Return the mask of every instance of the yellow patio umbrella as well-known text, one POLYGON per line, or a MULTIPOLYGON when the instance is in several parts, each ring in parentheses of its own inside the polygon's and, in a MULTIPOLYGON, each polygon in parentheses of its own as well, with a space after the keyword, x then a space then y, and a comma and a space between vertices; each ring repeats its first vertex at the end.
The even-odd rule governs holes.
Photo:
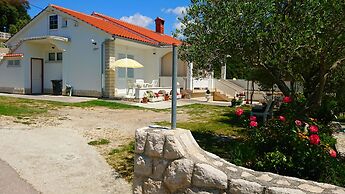
POLYGON ((126 58, 122 59, 120 59, 110 63, 110 67, 111 69, 115 69, 116 67, 129 68, 143 68, 144 66, 138 62, 132 59, 126 58))

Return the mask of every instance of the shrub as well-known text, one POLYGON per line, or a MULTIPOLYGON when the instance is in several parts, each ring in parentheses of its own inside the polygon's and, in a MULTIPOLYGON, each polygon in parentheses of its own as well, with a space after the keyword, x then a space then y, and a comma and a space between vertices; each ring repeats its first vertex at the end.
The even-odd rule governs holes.
POLYGON ((309 117, 305 113, 303 109, 305 101, 303 98, 291 99, 293 98, 284 98, 284 102, 277 113, 277 116, 264 124, 256 122, 256 118, 252 117, 248 118, 242 114, 240 110, 236 110, 236 114, 244 122, 248 129, 248 137, 255 151, 256 155, 253 161, 246 163, 251 164, 250 168, 257 170, 274 172, 282 175, 293 176, 306 179, 334 184, 341 186, 345 186, 345 164, 344 159, 340 158, 335 150, 335 145, 336 141, 332 136, 332 130, 323 122, 319 122, 315 119, 309 117))

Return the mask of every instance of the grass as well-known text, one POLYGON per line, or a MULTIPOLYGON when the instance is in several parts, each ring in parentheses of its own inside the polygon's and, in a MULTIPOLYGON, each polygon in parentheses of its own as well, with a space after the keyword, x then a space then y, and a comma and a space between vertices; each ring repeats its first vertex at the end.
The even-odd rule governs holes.
POLYGON ((112 166, 115 170, 117 172, 126 180, 130 183, 133 179, 134 167, 134 162, 133 164, 134 158, 134 141, 131 141, 131 142, 125 145, 123 145, 118 148, 114 149, 110 152, 106 158, 108 164, 112 166))
POLYGON ((48 111, 48 107, 44 104, 30 100, 14 98, 4 97, 0 97, 0 115, 11 116, 23 117, 27 116, 31 116, 39 114, 45 113, 48 111))
POLYGON ((9 97, 0 97, 0 115, 11 116, 16 116, 17 118, 26 117, 30 117, 45 113, 46 113, 50 110, 52 110, 63 107, 78 107, 82 108, 97 107, 105 107, 111 109, 130 109, 145 110, 143 108, 136 106, 115 102, 103 100, 94 100, 85 102, 77 103, 67 103, 50 101, 25 99, 9 97))
POLYGON ((93 100, 91 101, 90 101, 78 103, 65 104, 65 106, 72 106, 84 108, 91 107, 105 107, 111 109, 132 109, 143 110, 144 108, 136 106, 120 103, 116 102, 101 100, 93 100))
POLYGON ((100 140, 91 141, 87 144, 89 145, 105 145, 110 143, 110 141, 106 139, 98 139, 100 140))
MULTIPOLYGON (((249 145, 246 138, 247 134, 241 123, 237 121, 235 114, 234 115, 235 108, 208 105, 198 104, 194 104, 178 108, 181 112, 187 113, 191 118, 187 121, 177 123, 177 127, 190 130, 201 148, 205 150, 213 153, 237 165, 247 166, 249 164, 245 164, 241 161, 248 161, 254 154, 253 150, 249 145)), ((156 124, 164 126, 170 126, 170 122, 157 122, 156 124)), ((249 108, 244 108, 248 115, 249 113, 249 108)))

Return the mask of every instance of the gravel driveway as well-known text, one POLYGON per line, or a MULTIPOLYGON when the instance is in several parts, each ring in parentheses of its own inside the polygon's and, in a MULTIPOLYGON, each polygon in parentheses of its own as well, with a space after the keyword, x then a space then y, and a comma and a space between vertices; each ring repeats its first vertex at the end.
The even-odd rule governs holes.
MULTIPOLYGON (((112 110, 100 107, 88 108, 65 107, 50 111, 48 115, 36 117, 17 118, 4 116, 0 116, 0 159, 6 162, 17 171, 20 176, 29 183, 38 191, 43 193, 84 194, 118 193, 123 194, 132 193, 130 184, 123 179, 118 177, 117 173, 107 164, 104 158, 101 154, 105 154, 107 150, 101 150, 97 147, 89 146, 87 143, 92 140, 103 138, 110 140, 108 147, 114 148, 127 143, 134 138, 135 129, 143 127, 152 124, 156 121, 170 120, 170 112, 157 112, 141 110, 112 110)), ((188 116, 182 114, 178 116, 178 120, 183 120, 188 119, 188 116)))
POLYGON ((39 129, 27 130, 5 129, 0 129, 0 157, 11 165, 19 174, 23 179, 32 184, 35 189, 43 193, 65 193, 77 194, 88 193, 123 193, 121 194, 131 193, 130 185, 121 178, 116 178, 116 175, 97 151, 91 148, 83 138, 73 130, 69 129, 56 128, 44 129, 39 129))

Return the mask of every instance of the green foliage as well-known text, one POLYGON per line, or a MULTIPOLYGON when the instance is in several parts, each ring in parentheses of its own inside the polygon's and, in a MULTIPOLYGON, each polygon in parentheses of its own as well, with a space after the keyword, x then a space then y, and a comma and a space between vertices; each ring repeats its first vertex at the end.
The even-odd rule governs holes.
POLYGON ((20 30, 22 28, 30 21, 30 17, 27 12, 27 11, 30 7, 28 1, 22 0, 0 0, 0 14, 1 12, 0 21, 0 31, 4 31, 5 27, 9 33, 14 34, 20 30))
POLYGON ((321 105, 322 99, 325 93, 325 88, 332 71, 339 68, 345 61, 345 35, 342 31, 345 27, 345 2, 334 0, 327 1, 315 0, 298 1, 284 0, 264 0, 250 1, 236 0, 230 1, 194 0, 188 9, 185 17, 180 20, 185 27, 177 32, 185 37, 182 48, 181 57, 189 61, 193 61, 195 68, 210 70, 219 68, 227 56, 232 56, 226 61, 230 64, 235 63, 245 64, 247 71, 264 71, 267 76, 260 76, 258 81, 273 81, 286 96, 292 92, 283 80, 288 80, 302 83, 307 100, 306 109, 312 112, 318 109, 321 105))
POLYGON ((110 141, 106 139, 98 139, 100 140, 91 141, 87 144, 89 145, 105 145, 110 143, 110 141))
POLYGON ((329 155, 329 150, 334 149, 336 141, 332 136, 331 129, 325 125, 305 115, 300 107, 306 101, 303 99, 297 100, 295 102, 283 104, 278 114, 285 117, 286 122, 276 118, 269 121, 260 127, 252 127, 248 128, 250 142, 254 145, 256 158, 250 167, 256 170, 273 172, 278 174, 296 177, 334 184, 341 186, 345 186, 345 160, 340 157, 334 158, 329 155), (316 134, 320 137, 321 143, 317 145, 312 144, 310 138, 312 134, 316 134), (311 132, 309 127, 313 125, 318 126, 318 132, 311 132), (295 122, 296 119, 302 121, 302 125, 298 126, 295 122))

